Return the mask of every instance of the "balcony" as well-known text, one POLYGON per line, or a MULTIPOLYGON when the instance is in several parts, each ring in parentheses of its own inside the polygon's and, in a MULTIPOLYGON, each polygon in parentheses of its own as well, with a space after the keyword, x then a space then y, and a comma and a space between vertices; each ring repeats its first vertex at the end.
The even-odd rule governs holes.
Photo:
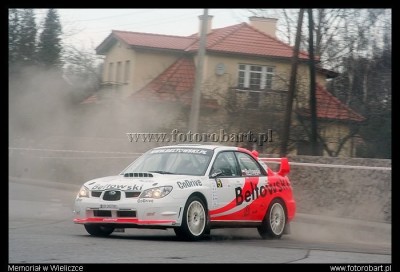
POLYGON ((275 112, 284 111, 286 107, 287 95, 287 90, 271 90, 273 89, 266 90, 242 88, 236 87, 231 88, 229 93, 236 96, 236 100, 246 107, 248 109, 273 111, 275 112))

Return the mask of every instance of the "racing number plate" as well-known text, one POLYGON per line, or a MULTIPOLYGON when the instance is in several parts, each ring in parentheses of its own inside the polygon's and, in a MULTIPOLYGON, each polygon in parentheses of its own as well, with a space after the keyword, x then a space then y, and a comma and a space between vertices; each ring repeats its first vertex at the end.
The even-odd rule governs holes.
POLYGON ((101 204, 100 207, 100 209, 118 209, 118 206, 117 205, 109 204, 101 204))

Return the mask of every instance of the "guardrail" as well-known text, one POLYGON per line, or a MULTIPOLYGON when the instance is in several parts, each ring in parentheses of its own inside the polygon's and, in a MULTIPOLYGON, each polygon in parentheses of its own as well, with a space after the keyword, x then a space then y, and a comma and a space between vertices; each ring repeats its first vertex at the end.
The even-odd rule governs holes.
MULTIPOLYGON (((349 165, 335 164, 331 164, 313 163, 309 163, 293 162, 289 161, 290 166, 291 165, 295 165, 313 167, 337 168, 342 168, 359 169, 372 170, 376 170, 391 171, 393 167, 389 167, 369 166, 349 165)), ((280 159, 278 158, 261 158, 263 157, 259 158, 259 159, 269 163, 276 164, 280 164, 280 159)))

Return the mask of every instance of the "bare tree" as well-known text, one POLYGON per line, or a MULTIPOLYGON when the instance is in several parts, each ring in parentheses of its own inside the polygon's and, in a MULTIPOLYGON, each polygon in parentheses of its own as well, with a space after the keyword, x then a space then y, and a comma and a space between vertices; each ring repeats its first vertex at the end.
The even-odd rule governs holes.
MULTIPOLYGON (((382 9, 315 9, 314 15, 315 15, 314 33, 315 37, 315 54, 321 58, 321 66, 325 66, 332 69, 340 69, 342 58, 347 56, 352 52, 363 55, 371 51, 371 44, 375 38, 381 39, 383 34, 379 29, 381 28, 381 21, 388 18, 388 10, 382 9), (374 39, 369 39, 369 37, 374 37, 374 39)), ((250 9, 249 11, 256 16, 267 17, 274 17, 278 18, 278 37, 284 41, 292 45, 296 31, 296 26, 294 19, 297 11, 292 9, 250 9)), ((308 48, 308 35, 305 31, 302 38, 302 44, 301 48, 308 48)), ((308 28, 308 25, 303 26, 308 28)))
POLYGON ((312 153, 313 156, 318 155, 317 144, 317 116, 316 83, 315 65, 314 50, 314 32, 313 34, 314 25, 313 14, 312 9, 308 9, 309 29, 309 64, 310 84, 309 101, 311 117, 311 133, 310 138, 312 153))
POLYGON ((77 48, 72 46, 70 46, 65 49, 64 58, 66 65, 64 69, 64 73, 69 81, 73 85, 78 89, 82 90, 83 94, 92 92, 97 91, 100 87, 101 79, 102 57, 98 56, 94 52, 77 48))
POLYGON ((292 111, 292 107, 295 93, 296 85, 296 81, 298 61, 298 56, 300 47, 301 37, 301 32, 303 20, 304 9, 300 9, 298 17, 297 29, 295 46, 294 48, 292 60, 291 74, 286 109, 284 123, 280 153, 281 156, 287 156, 287 149, 289 138, 290 131, 292 111))
MULTIPOLYGON (((391 101, 391 85, 384 83, 385 88, 370 83, 374 77, 376 82, 380 82, 376 79, 377 71, 374 67, 373 60, 378 53, 382 51, 385 45, 391 24, 391 11, 387 9, 314 9, 314 23, 313 32, 315 36, 315 56, 320 59, 317 68, 322 67, 340 72, 338 77, 328 81, 328 89, 344 103, 368 119, 375 119, 381 116, 382 109, 386 109, 387 101, 391 101), (383 89, 385 90, 384 99, 372 106, 372 95, 378 93, 383 89)), ((279 35, 283 40, 291 43, 294 34, 293 25, 293 17, 288 16, 293 10, 275 10, 259 9, 252 11, 254 15, 269 17, 273 14, 278 18, 278 30, 292 31, 286 35, 279 35)), ((334 148, 328 147, 327 140, 318 132, 317 136, 327 153, 336 157, 349 140, 358 135, 360 123, 348 121, 349 130, 347 135, 343 135, 334 148)), ((301 121, 307 136, 311 138, 310 124, 305 120, 301 121)), ((308 48, 308 36, 306 31, 303 36, 301 48, 308 48)), ((339 124, 337 120, 323 120, 333 125, 339 124)), ((386 78, 390 73, 390 69, 385 68, 386 78)), ((299 101, 307 97, 297 97, 299 101)), ((372 122, 376 125, 380 122, 372 122)), ((370 135, 375 134, 371 130, 370 135)))

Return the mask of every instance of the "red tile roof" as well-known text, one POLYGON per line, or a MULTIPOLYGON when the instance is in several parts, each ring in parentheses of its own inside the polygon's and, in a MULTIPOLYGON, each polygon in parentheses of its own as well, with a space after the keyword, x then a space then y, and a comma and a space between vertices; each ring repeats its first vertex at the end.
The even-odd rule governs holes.
MULTIPOLYGON (((330 92, 320 85, 317 85, 316 93, 317 107, 317 117, 322 119, 345 120, 360 122, 365 120, 365 117, 357 113, 349 107, 343 103, 337 98, 330 93, 330 92)), ((311 117, 310 109, 304 109, 304 108, 297 111, 300 115, 307 117, 311 117)))
MULTIPOLYGON (((293 54, 293 49, 292 47, 265 33, 260 31, 246 23, 242 23, 235 25, 226 27, 212 30, 212 31, 207 37, 207 50, 212 51, 230 53, 264 56, 281 57, 290 58, 293 54)), ((190 47, 185 50, 187 51, 198 51, 198 42, 194 42, 190 47)), ((300 52, 299 57, 303 59, 308 59, 308 53, 300 52)))
MULTIPOLYGON (((164 102, 180 102, 185 105, 191 105, 195 79, 195 66, 192 58, 181 58, 174 63, 158 76, 137 92, 133 93, 130 97, 132 99, 142 99, 147 101, 164 102)), ((202 103, 205 103, 205 106, 209 108, 215 108, 219 106, 215 99, 210 99, 202 98, 202 103)))
MULTIPOLYGON (((214 29, 207 36, 207 50, 217 52, 242 54, 260 56, 281 57, 288 58, 292 57, 293 51, 292 47, 267 34, 260 31, 246 23, 243 23, 222 28, 214 29)), ((113 30, 111 34, 96 48, 97 54, 104 54, 112 43, 117 39, 121 40, 129 45, 134 46, 163 49, 167 49, 180 50, 188 52, 194 52, 198 51, 199 39, 196 33, 188 37, 180 36, 167 35, 122 31, 113 30)), ((302 59, 308 59, 307 53, 302 52, 298 55, 302 59)))
POLYGON ((183 50, 193 43, 197 39, 187 37, 179 36, 167 35, 144 33, 121 31, 113 30, 112 33, 118 38, 130 45, 147 47, 169 49, 174 49, 183 50))

